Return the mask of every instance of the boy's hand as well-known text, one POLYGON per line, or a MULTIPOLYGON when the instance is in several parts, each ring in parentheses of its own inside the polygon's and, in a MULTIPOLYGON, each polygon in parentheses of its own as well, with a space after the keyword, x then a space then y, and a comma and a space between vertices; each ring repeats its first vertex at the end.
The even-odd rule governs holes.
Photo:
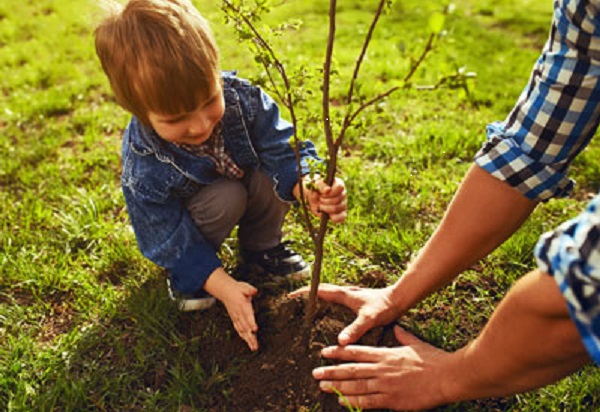
POLYGON ((235 329, 239 335, 247 344, 252 351, 258 350, 258 343, 256 334, 258 330, 254 315, 252 304, 252 296, 256 295, 258 289, 247 283, 237 281, 226 290, 224 296, 221 300, 225 306, 232 321, 235 329))
POLYGON ((237 281, 229 276, 222 268, 217 268, 210 276, 207 280, 204 286, 205 290, 216 298, 220 300, 225 306, 235 329, 238 334, 246 343, 252 351, 258 350, 258 343, 256 334, 258 330, 254 315, 252 304, 252 297, 256 295, 258 289, 247 283, 237 281))
MULTIPOLYGON (((328 214, 331 221, 337 223, 344 221, 347 215, 346 189, 343 180, 336 178, 331 186, 328 186, 322 178, 318 178, 314 181, 308 176, 304 176, 302 180, 304 196, 308 206, 312 213, 319 217, 324 213, 328 214)), ((300 196, 299 183, 294 188, 294 194, 298 200, 300 196)))

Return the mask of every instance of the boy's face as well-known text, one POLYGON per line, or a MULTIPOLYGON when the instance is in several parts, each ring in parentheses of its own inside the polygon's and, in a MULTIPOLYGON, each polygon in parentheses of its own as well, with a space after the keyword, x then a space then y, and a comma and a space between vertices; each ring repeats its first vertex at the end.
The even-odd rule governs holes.
POLYGON ((149 112, 148 119, 151 125, 161 138, 172 143, 198 145, 207 141, 210 137, 214 128, 220 121, 224 113, 224 102, 222 88, 220 84, 215 89, 213 93, 207 100, 203 100, 194 111, 175 114, 162 114, 153 112, 149 112))

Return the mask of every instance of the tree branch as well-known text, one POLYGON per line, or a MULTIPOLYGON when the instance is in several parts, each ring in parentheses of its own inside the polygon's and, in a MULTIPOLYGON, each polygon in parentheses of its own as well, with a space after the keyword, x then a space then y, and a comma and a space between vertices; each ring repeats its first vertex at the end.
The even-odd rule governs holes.
POLYGON ((253 35, 253 39, 257 47, 267 51, 284 84, 284 94, 279 92, 276 82, 271 73, 268 63, 261 58, 261 62, 277 95, 289 111, 294 132, 294 150, 296 163, 299 173, 299 192, 300 202, 309 235, 314 243, 316 244, 317 238, 305 198, 305 192, 300 173, 302 169, 300 154, 300 142, 297 136, 297 118, 295 113, 293 97, 291 91, 291 86, 285 68, 271 47, 261 34, 255 27, 252 21, 238 8, 228 0, 223 0, 223 9, 231 18, 237 21, 241 20, 251 31, 253 35))

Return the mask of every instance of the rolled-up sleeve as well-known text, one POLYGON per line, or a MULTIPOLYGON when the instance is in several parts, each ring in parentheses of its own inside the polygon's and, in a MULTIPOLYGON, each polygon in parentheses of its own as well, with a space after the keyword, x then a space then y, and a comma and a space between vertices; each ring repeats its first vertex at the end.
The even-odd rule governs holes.
POLYGON ((555 2, 554 17, 549 39, 531 74, 529 82, 519 98, 515 106, 505 121, 492 123, 487 128, 487 140, 475 157, 475 163, 494 176, 506 182, 532 200, 542 201, 567 195, 575 184, 567 175, 568 169, 573 160, 587 145, 597 129, 600 115, 600 12, 597 2, 581 1, 555 2))
POLYGON ((571 317, 578 329, 583 342, 594 362, 600 365, 600 193, 589 204, 585 211, 575 218, 564 223, 554 230, 543 235, 536 246, 535 253, 539 269, 554 277, 567 303, 571 317))

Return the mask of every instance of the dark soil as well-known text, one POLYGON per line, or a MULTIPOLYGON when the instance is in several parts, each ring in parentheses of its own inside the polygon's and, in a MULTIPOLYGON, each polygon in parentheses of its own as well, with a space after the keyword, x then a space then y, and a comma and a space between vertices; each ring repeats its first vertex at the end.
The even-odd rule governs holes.
MULTIPOLYGON (((260 348, 257 352, 251 352, 235 332, 224 307, 219 304, 205 312, 180 314, 178 328, 184 336, 201 340, 202 351, 207 357, 203 362, 205 369, 225 371, 230 380, 225 383, 226 388, 212 398, 212 405, 208 405, 208 410, 234 412, 282 411, 306 412, 310 411, 331 412, 349 410, 338 404, 337 396, 321 392, 311 374, 312 369, 327 362, 319 355, 322 348, 336 343, 338 333, 356 317, 351 311, 339 305, 320 302, 312 327, 306 329, 304 321, 305 298, 287 298, 287 293, 293 286, 261 284, 259 279, 247 279, 261 290, 258 297, 254 299, 256 319, 259 327, 258 337, 260 348)), ((398 346, 391 326, 372 329, 358 343, 373 346, 398 346)), ((493 411, 502 409, 506 402, 499 400, 470 405, 477 410, 493 411)))
MULTIPOLYGON (((205 312, 181 314, 179 326, 181 333, 191 338, 201 336, 203 351, 209 358, 205 368, 234 371, 226 394, 219 397, 209 409, 231 412, 276 411, 348 411, 339 405, 336 396, 321 392, 311 374, 312 369, 325 363, 320 354, 321 349, 336 342, 338 333, 354 319, 354 314, 345 307, 320 302, 311 328, 306 328, 304 321, 305 298, 287 298, 287 292, 293 289, 293 285, 264 284, 258 279, 247 280, 259 288, 260 293, 254 300, 256 320, 259 327, 258 338, 260 347, 257 352, 251 352, 235 332, 224 307, 219 304, 205 312), (207 336, 206 330, 231 332, 213 334, 219 336, 207 336)), ((396 342, 391 328, 376 328, 362 339, 361 343, 378 346, 388 344, 392 347, 396 342)))

